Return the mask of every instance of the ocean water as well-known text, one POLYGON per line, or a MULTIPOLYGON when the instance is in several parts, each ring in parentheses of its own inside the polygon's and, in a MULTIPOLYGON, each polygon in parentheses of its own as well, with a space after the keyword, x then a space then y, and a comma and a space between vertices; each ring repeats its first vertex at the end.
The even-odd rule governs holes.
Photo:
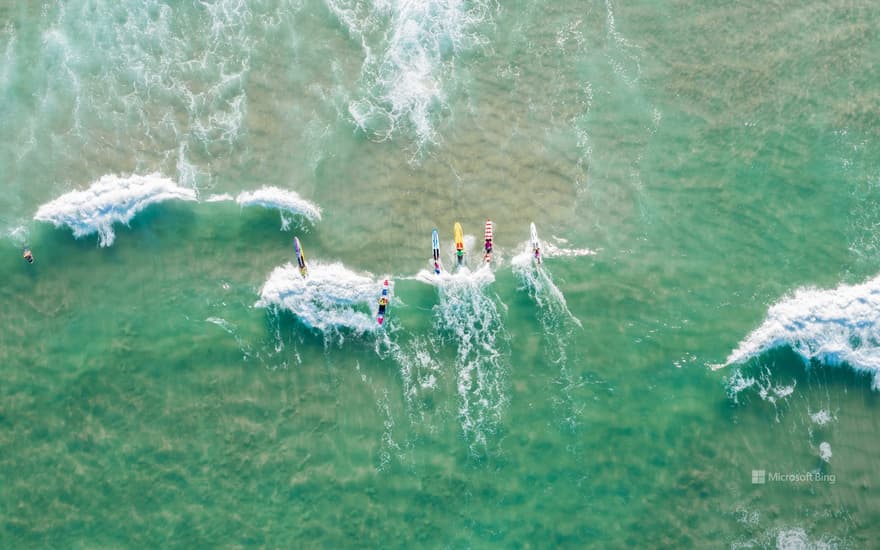
POLYGON ((217 0, 198 2, 76 0, 0 4, 0 251, 0 547, 192 547, 455 548, 598 547, 867 548, 880 536, 880 400, 880 64, 880 3, 864 1, 700 3, 587 1, 217 0), (376 303, 386 277, 393 289, 385 327, 375 324, 376 303), (488 217, 495 223, 495 259, 482 263, 482 227, 488 217), (466 266, 454 270, 453 223, 465 227, 466 266), (444 273, 431 272, 430 234, 439 229, 444 273), (544 262, 533 263, 528 243, 531 221, 542 239, 544 262), (310 274, 298 275, 292 237, 302 241, 310 274), (37 259, 31 266, 20 257, 26 245, 37 259))

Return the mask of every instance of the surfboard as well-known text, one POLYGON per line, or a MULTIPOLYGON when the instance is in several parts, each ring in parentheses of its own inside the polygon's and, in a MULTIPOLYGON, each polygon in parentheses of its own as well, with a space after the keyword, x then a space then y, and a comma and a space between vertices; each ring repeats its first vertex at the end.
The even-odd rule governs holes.
POLYGON ((464 259, 464 248, 463 233, 462 228, 459 222, 455 222, 454 227, 454 238, 455 242, 456 254, 458 261, 459 266, 463 265, 464 259))
POLYGON ((484 258, 487 263, 490 262, 492 254, 493 248, 493 224, 491 220, 487 219, 485 226, 484 236, 485 240, 485 251, 484 258))
POLYGON ((389 282, 386 278, 383 283, 381 294, 379 300, 379 306, 377 316, 377 321, 379 325, 382 325, 385 319, 386 312, 387 306, 390 300, 389 293, 389 282))
POLYGON ((542 260, 540 249, 540 245, 535 224, 533 221, 530 225, 530 241, 536 263, 540 264, 542 260))
POLYGON ((435 228, 432 233, 433 262, 434 272, 439 275, 441 271, 440 260, 440 253, 439 234, 437 229, 435 228))
POLYGON ((298 237, 294 237, 294 241, 293 241, 296 258, 301 276, 306 279, 308 273, 303 250, 298 237))

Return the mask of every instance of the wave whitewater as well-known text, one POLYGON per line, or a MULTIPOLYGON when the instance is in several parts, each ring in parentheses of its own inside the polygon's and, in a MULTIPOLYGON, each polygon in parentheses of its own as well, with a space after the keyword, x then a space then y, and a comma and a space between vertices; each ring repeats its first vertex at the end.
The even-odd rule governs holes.
POLYGON ((73 235, 78 238, 96 233, 100 236, 100 247, 111 246, 116 238, 112 227, 116 223, 128 224, 136 214, 151 205, 170 200, 197 201, 195 190, 181 187, 171 180, 155 173, 146 176, 136 175, 127 176, 105 175, 85 190, 69 192, 39 207, 34 219, 38 221, 51 222, 57 227, 68 226, 73 230, 73 235))
MULTIPOLYGON (((140 175, 123 176, 105 175, 85 190, 69 192, 39 207, 33 220, 53 223, 56 227, 69 226, 76 238, 98 233, 101 247, 111 246, 116 238, 112 227, 116 223, 128 224, 135 215, 150 205, 169 200, 199 201, 196 191, 179 185, 157 173, 144 176, 140 175)), ((234 198, 227 194, 209 196, 203 201, 208 203, 223 202, 235 200, 241 206, 257 205, 282 210, 282 229, 287 229, 290 220, 284 218, 283 211, 301 216, 313 222, 321 219, 321 207, 302 198, 295 192, 274 187, 264 187, 254 191, 243 191, 234 198)))
POLYGON ((378 325, 371 312, 381 293, 381 282, 370 277, 352 272, 340 263, 326 264, 312 260, 309 264, 309 277, 302 278, 297 266, 289 262, 274 269, 260 291, 260 299, 253 305, 264 308, 276 308, 293 313, 303 324, 328 336, 342 336, 341 329, 360 334, 377 331, 378 325))
MULTIPOLYGON (((261 206, 265 208, 275 208, 282 212, 286 211, 292 214, 303 216, 313 223, 321 219, 321 209, 316 205, 300 197, 296 192, 269 186, 253 191, 242 192, 234 199, 240 206, 261 206)), ((282 226, 285 230, 288 226, 288 220, 284 219, 282 213, 282 226)))
POLYGON ((862 284, 856 285, 842 285, 834 289, 801 288, 771 307, 763 324, 747 336, 727 358, 723 366, 744 363, 772 349, 788 346, 807 363, 814 360, 830 366, 848 365, 855 370, 873 375, 872 389, 880 390, 880 275, 862 284))

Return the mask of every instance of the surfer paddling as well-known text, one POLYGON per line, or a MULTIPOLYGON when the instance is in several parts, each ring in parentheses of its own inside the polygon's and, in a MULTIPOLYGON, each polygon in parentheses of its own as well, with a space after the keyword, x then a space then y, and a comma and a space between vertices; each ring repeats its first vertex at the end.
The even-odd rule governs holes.
POLYGON ((484 249, 485 247, 485 253, 484 258, 487 263, 490 262, 493 249, 493 224, 490 219, 487 219, 485 226, 485 230, 484 234, 485 242, 484 249))
POLYGON ((24 260, 28 262, 26 263, 33 264, 34 262, 34 257, 30 249, 28 248, 24 248, 23 251, 23 256, 24 260))
POLYGON ((433 262, 434 271, 438 276, 441 272, 440 259, 440 250, 439 237, 438 230, 435 228, 432 233, 433 262))

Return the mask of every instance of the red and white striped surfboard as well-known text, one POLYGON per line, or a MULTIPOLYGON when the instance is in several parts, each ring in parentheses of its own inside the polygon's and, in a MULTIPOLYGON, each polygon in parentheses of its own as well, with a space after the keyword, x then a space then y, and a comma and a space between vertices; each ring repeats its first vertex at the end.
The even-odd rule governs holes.
POLYGON ((485 253, 484 258, 487 263, 490 262, 493 249, 493 224, 491 220, 487 219, 485 226, 485 230, 484 234, 485 240, 485 253))

